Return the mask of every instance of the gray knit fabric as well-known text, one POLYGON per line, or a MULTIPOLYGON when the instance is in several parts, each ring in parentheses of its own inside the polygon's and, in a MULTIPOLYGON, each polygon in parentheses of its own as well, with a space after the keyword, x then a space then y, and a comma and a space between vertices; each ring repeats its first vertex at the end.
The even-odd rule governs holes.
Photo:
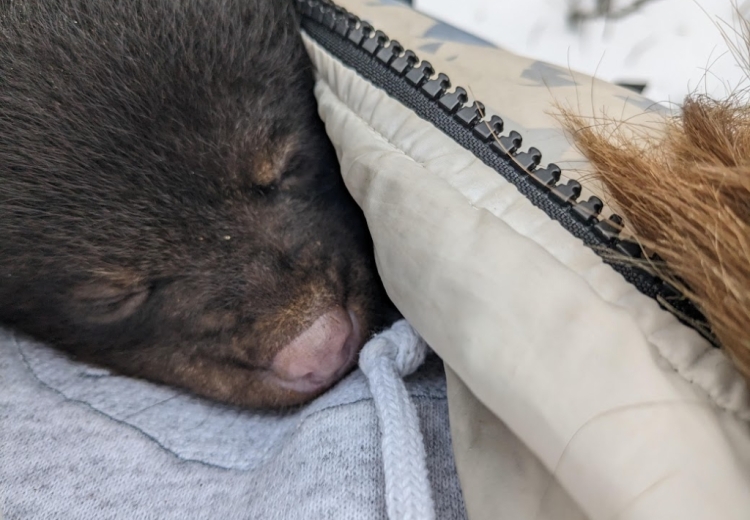
MULTIPOLYGON (((3 519, 281 519, 386 519, 378 422, 364 376, 358 370, 316 401, 292 414, 260 414, 217 405, 165 387, 118 376, 70 360, 50 349, 0 330, 0 511, 3 519)), ((433 355, 417 373, 407 378, 407 387, 420 417, 437 517, 450 520, 466 518, 451 451, 442 363, 433 355)))

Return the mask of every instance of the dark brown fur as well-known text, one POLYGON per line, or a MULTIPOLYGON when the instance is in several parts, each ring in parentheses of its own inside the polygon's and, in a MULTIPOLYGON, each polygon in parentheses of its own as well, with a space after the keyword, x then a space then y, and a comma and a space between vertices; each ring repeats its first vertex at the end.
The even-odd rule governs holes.
POLYGON ((333 151, 316 112, 312 65, 305 53, 291 7, 283 0, 0 0, 0 321, 80 357, 130 374, 185 387, 207 397, 247 406, 282 406, 310 398, 267 386, 261 379, 274 354, 333 304, 354 309, 364 330, 370 333, 383 323, 384 293, 375 273, 370 240, 362 214, 344 188, 333 151))

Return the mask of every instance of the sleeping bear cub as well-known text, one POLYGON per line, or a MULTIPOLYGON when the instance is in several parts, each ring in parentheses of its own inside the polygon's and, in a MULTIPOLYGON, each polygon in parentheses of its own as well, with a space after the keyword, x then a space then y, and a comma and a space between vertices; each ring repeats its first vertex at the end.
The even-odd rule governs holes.
POLYGON ((87 361, 130 375, 186 388, 202 396, 246 407, 279 407, 303 403, 327 389, 350 370, 365 339, 395 317, 375 270, 372 245, 363 216, 343 184, 333 148, 317 115, 312 64, 305 51, 290 0, 11 0, 0 3, 0 322, 87 361))

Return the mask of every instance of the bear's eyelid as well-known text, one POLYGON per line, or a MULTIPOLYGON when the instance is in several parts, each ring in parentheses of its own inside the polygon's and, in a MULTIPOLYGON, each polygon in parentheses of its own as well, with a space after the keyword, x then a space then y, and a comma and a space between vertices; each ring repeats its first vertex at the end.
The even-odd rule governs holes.
POLYGON ((280 139, 276 144, 269 147, 270 153, 256 162, 252 176, 255 185, 262 187, 268 187, 279 181, 291 164, 296 152, 298 148, 298 141, 296 136, 287 136, 280 139))
POLYGON ((123 320, 135 313, 148 298, 152 291, 152 287, 122 273, 118 276, 106 277, 111 279, 91 281, 78 286, 73 290, 72 297, 85 320, 90 323, 103 324, 108 324, 123 320))

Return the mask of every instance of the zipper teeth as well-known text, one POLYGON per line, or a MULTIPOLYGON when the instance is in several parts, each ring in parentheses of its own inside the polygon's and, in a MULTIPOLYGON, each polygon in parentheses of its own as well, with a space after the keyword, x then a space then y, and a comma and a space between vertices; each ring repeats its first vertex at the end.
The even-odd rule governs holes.
POLYGON ((484 104, 477 100, 468 105, 468 92, 458 85, 450 92, 451 82, 447 75, 436 72, 431 64, 372 26, 329 0, 295 0, 296 9, 302 16, 302 24, 307 33, 341 60, 440 129, 513 184, 529 200, 576 237, 581 239, 642 293, 655 299, 661 306, 670 310, 685 324, 695 329, 714 344, 718 345, 705 319, 696 306, 670 284, 634 265, 632 261, 643 258, 646 254, 637 242, 621 238, 623 218, 615 214, 606 219, 599 217, 605 204, 596 195, 579 201, 582 185, 573 179, 560 183, 561 169, 552 162, 541 168, 542 154, 535 146, 521 152, 523 137, 515 129, 503 135, 504 122, 497 114, 485 119, 484 104), (617 256, 626 258, 632 262, 616 261, 617 256))

